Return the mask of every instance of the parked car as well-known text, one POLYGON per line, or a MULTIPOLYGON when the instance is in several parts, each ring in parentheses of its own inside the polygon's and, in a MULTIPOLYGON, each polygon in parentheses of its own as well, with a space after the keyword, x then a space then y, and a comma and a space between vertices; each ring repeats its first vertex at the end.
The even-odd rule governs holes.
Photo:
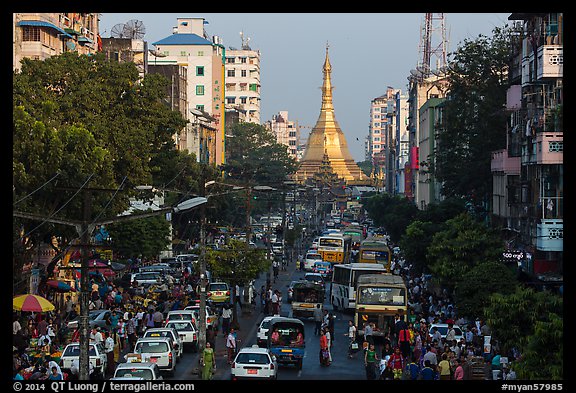
POLYGON ((230 289, 229 285, 225 282, 213 282, 208 285, 207 292, 207 300, 212 303, 216 305, 221 305, 226 304, 230 302, 230 289))
POLYGON ((172 338, 168 337, 146 337, 144 338, 139 338, 136 343, 134 350, 134 353, 139 354, 143 362, 150 362, 156 364, 161 371, 167 371, 170 376, 173 376, 175 371, 177 358, 172 338))
MULTIPOLYGON (((440 331, 441 335, 444 340, 448 331, 448 324, 444 323, 437 323, 435 324, 431 324, 429 328, 429 335, 432 339, 432 337, 434 333, 433 329, 436 328, 440 331)), ((455 324, 454 323, 453 327, 456 333, 455 338, 458 342, 463 336, 463 332, 459 326, 455 324)))
POLYGON ((277 373, 278 367, 275 356, 273 356, 268 348, 261 348, 257 345, 253 345, 253 346, 240 349, 231 365, 231 380, 246 379, 264 379, 273 380, 277 379, 277 373))
MULTIPOLYGON (((99 369, 104 376, 107 365, 107 358, 104 347, 101 343, 89 343, 89 362, 95 370, 99 369)), ((80 358, 80 345, 78 342, 74 342, 67 345, 63 351, 60 361, 61 368, 70 370, 73 361, 80 358)))
POLYGON ((161 272, 142 272, 140 273, 136 273, 133 278, 133 281, 136 281, 139 286, 147 286, 161 284, 163 281, 161 272))
POLYGON ((148 328, 145 332, 143 336, 144 338, 151 337, 168 337, 172 338, 176 352, 178 361, 181 358, 183 353, 183 335, 181 336, 176 329, 172 328, 164 327, 158 328, 148 328))
MULTIPOLYGON (((111 310, 105 310, 99 309, 101 310, 94 310, 90 311, 88 316, 89 326, 91 328, 95 326, 97 327, 104 328, 106 327, 106 318, 111 315, 111 310)), ((75 329, 79 327, 80 315, 71 320, 67 324, 68 329, 75 329)))
POLYGON ((131 379, 156 380, 163 380, 159 367, 156 363, 146 362, 131 362, 129 363, 119 363, 116 368, 114 376, 111 380, 131 379))
POLYGON ((165 327, 173 328, 177 330, 179 335, 183 335, 183 339, 182 339, 184 347, 189 346, 193 352, 197 352, 199 347, 198 346, 198 330, 196 326, 192 321, 182 320, 173 320, 169 321, 165 324, 165 327))
POLYGON ((195 323, 195 319, 194 312, 191 310, 173 310, 168 312, 166 318, 165 323, 171 321, 181 321, 179 320, 194 321, 195 323))

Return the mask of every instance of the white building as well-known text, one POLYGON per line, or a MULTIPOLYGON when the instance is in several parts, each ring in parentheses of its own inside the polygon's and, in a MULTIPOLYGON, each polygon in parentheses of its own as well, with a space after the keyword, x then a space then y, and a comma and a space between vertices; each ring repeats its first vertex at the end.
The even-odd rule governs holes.
POLYGON ((225 104, 230 107, 234 107, 240 110, 242 114, 240 121, 260 124, 260 91, 261 87, 260 82, 260 52, 252 49, 248 46, 247 42, 243 42, 240 50, 230 47, 225 53, 226 62, 225 63, 226 80, 225 89, 225 104))
POLYGON ((271 131, 272 131, 276 138, 277 143, 282 144, 287 146, 287 150, 289 155, 294 158, 298 158, 299 130, 295 122, 288 119, 288 111, 280 111, 279 113, 273 116, 272 120, 266 122, 265 127, 271 131))
POLYGON ((195 153, 198 160, 203 155, 201 151, 201 136, 198 130, 194 125, 197 121, 194 115, 199 110, 207 113, 215 119, 213 123, 217 130, 215 146, 215 164, 220 166, 224 161, 224 47, 220 44, 218 36, 214 36, 212 40, 204 31, 205 19, 199 18, 177 18, 177 25, 173 29, 172 35, 153 43, 156 49, 157 56, 151 56, 148 64, 175 64, 187 67, 187 79, 188 83, 187 92, 188 109, 186 118, 190 121, 188 132, 192 136, 186 139, 188 152, 195 153))

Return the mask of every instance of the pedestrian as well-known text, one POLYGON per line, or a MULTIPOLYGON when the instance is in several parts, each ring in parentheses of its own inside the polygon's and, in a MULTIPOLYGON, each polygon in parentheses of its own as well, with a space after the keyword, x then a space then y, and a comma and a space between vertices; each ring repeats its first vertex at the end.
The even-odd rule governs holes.
POLYGON ((213 351, 215 351, 216 332, 214 326, 207 326, 206 331, 206 339, 213 351))
POLYGON ((334 332, 335 326, 335 321, 336 317, 335 314, 330 314, 329 312, 328 317, 328 329, 330 333, 331 343, 330 341, 330 346, 332 349, 333 343, 335 340, 335 336, 334 332))
POLYGON ((232 310, 227 304, 223 306, 222 313, 222 327, 223 335, 226 336, 228 335, 230 329, 230 325, 232 314, 232 310))
POLYGON ((261 288, 259 295, 260 297, 261 311, 263 314, 267 314, 266 303, 266 290, 264 285, 262 285, 261 288))
POLYGON ((356 342, 356 335, 357 329, 352 320, 349 320, 349 324, 348 331, 347 335, 349 339, 348 355, 350 359, 353 357, 353 351, 358 348, 358 344, 356 342), (353 348, 353 344, 355 344, 357 348, 353 348))
POLYGON ((144 324, 146 328, 146 329, 153 328, 155 327, 154 318, 154 310, 151 308, 150 308, 144 317, 144 324))
POLYGON ((372 342, 365 353, 364 360, 366 372, 366 377, 368 380, 372 380, 376 379, 376 362, 379 360, 375 348, 374 344, 372 342))
POLYGON ((104 339, 101 332, 100 333, 100 328, 96 326, 93 326, 92 329, 90 336, 90 342, 92 342, 96 344, 101 343, 103 343, 104 339))
POLYGON ((394 379, 396 380, 401 379, 403 371, 405 367, 405 359, 401 352, 399 347, 395 347, 394 352, 391 356, 389 360, 389 361, 392 365, 392 367, 394 375, 394 379))
POLYGON ((271 297, 271 301, 272 313, 274 315, 279 315, 279 301, 278 290, 274 290, 274 291, 271 297))
POLYGON ((126 336, 127 338, 126 331, 126 325, 124 321, 123 317, 119 317, 117 328, 116 330, 120 345, 120 350, 123 351, 125 347, 126 343, 126 336))
POLYGON ((137 333, 136 317, 130 312, 129 311, 127 316, 128 318, 127 322, 126 330, 128 341, 128 350, 131 351, 134 347, 137 340, 137 338, 136 331, 137 333))
POLYGON ((438 368, 440 379, 441 380, 449 380, 451 379, 451 375, 450 364, 448 360, 448 355, 444 352, 441 356, 441 360, 438 364, 438 368))
POLYGON ((321 333, 321 329, 323 318, 323 310, 321 309, 321 305, 318 303, 313 311, 313 316, 315 324, 314 335, 320 335, 321 333))
POLYGON ((424 365, 420 372, 419 379, 422 380, 434 380, 435 378, 435 372, 431 366, 430 362, 427 360, 425 360, 424 365))
POLYGON ((366 322, 364 324, 364 341, 368 343, 368 345, 370 344, 374 344, 372 323, 366 322))
POLYGON ((206 347, 203 351, 201 359, 202 368, 202 372, 201 376, 203 380, 211 380, 213 376, 213 373, 216 368, 215 354, 210 342, 211 341, 206 341, 206 347))
POLYGON ((63 380, 63 376, 62 374, 58 372, 58 368, 56 366, 52 366, 51 368, 51 372, 47 379, 50 380, 63 380))
POLYGON ((240 310, 242 307, 241 295, 240 288, 240 287, 237 283, 235 286, 235 305, 236 305, 240 306, 240 310))
POLYGON ((113 375, 116 366, 114 358, 114 351, 115 343, 113 338, 109 331, 105 331, 105 338, 104 345, 105 351, 107 358, 107 364, 106 373, 109 375, 113 375))
POLYGON ((228 356, 228 363, 231 364, 234 358, 236 350, 236 339, 235 332, 234 328, 230 328, 230 331, 227 337, 226 344, 228 356))
POLYGON ((163 313, 160 310, 160 308, 157 308, 153 315, 153 317, 154 327, 158 328, 161 327, 164 319, 163 313))
POLYGON ((329 361, 332 362, 331 350, 332 346, 332 334, 331 334, 329 329, 327 328, 325 328, 325 336, 327 340, 328 347, 329 361))
POLYGON ((411 353, 410 342, 410 338, 411 336, 410 329, 406 326, 398 332, 398 344, 402 353, 403 357, 407 360, 411 353))
POLYGON ((456 367, 454 371, 454 380, 464 380, 464 370, 462 365, 459 359, 455 359, 455 363, 456 367))
POLYGON ((410 364, 409 362, 406 367, 407 375, 410 380, 417 380, 420 373, 420 366, 418 365, 418 361, 416 358, 412 357, 411 358, 410 364))
POLYGON ((319 345, 320 347, 319 356, 320 364, 323 366, 328 366, 330 365, 330 361, 329 350, 328 340, 326 336, 326 331, 322 328, 320 335, 319 345))

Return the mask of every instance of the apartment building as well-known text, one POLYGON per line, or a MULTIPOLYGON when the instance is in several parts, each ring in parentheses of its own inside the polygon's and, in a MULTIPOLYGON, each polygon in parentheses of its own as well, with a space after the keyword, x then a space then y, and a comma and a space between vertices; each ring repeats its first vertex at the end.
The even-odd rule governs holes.
POLYGON ((189 152, 194 153, 199 161, 208 158, 208 162, 219 165, 224 162, 225 137, 224 130, 225 125, 224 88, 224 48, 218 36, 210 38, 204 30, 205 18, 177 18, 177 24, 173 29, 173 34, 152 44, 155 46, 154 54, 148 63, 149 65, 174 64, 186 67, 188 84, 186 93, 188 106, 185 118, 190 121, 187 127, 185 147, 189 152), (201 131, 207 128, 199 126, 204 123, 215 129, 214 133, 203 135, 201 131), (216 147, 214 152, 203 150, 212 145, 216 147))
POLYGON ((287 148, 288 154, 292 157, 298 159, 298 150, 300 135, 300 131, 295 122, 289 120, 287 111, 281 111, 277 114, 272 116, 272 120, 267 121, 264 126, 276 136, 277 143, 285 145, 287 148))
POLYGON ((229 47, 225 54, 226 61, 225 62, 226 82, 225 87, 225 103, 227 106, 237 108, 241 116, 241 121, 260 124, 260 108, 261 104, 260 91, 261 87, 260 82, 260 52, 256 50, 252 50, 245 41, 240 49, 229 47))
POLYGON ((87 54, 94 53, 99 50, 99 13, 13 13, 13 70, 19 70, 23 58, 42 60, 67 52, 76 52, 80 54, 87 54))
POLYGON ((515 252, 519 259, 520 270, 532 278, 548 285, 562 284, 563 263, 563 86, 563 13, 512 13, 508 19, 514 21, 516 34, 513 38, 506 109, 509 113, 506 149, 492 152, 491 166, 494 186, 492 220, 502 227, 507 238, 510 250, 515 252))

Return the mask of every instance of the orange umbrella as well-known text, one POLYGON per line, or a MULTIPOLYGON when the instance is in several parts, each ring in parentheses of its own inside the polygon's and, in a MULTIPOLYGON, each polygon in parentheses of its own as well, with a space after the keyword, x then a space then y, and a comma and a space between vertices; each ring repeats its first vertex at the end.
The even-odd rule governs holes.
POLYGON ((25 294, 13 298, 13 309, 21 311, 38 312, 45 312, 50 311, 55 309, 55 306, 45 298, 41 296, 30 294, 25 294))

